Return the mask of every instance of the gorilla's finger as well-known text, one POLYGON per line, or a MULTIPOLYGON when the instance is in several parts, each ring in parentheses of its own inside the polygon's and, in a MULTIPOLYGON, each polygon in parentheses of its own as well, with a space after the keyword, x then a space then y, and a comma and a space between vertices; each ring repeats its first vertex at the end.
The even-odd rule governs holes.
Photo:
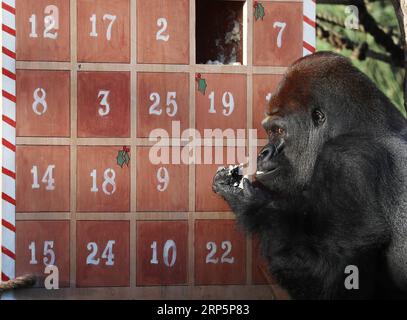
POLYGON ((243 191, 245 196, 250 198, 254 196, 254 193, 255 191, 251 183, 247 178, 243 178, 243 191))

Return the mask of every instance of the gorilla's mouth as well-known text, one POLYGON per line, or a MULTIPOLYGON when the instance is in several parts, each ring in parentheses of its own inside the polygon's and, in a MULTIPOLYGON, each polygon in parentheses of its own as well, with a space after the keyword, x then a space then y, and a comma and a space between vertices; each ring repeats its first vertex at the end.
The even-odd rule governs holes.
POLYGON ((262 170, 258 170, 255 175, 256 178, 265 178, 275 172, 278 168, 278 166, 276 165, 274 166, 273 166, 264 171, 262 170))

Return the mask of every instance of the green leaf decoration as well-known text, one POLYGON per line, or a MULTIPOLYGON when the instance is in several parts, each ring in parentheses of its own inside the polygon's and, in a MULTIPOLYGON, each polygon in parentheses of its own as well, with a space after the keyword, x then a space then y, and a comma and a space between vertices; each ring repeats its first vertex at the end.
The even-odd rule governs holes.
POLYGON ((265 10, 263 5, 259 2, 257 2, 255 6, 254 14, 256 21, 260 19, 264 20, 263 19, 265 15, 265 10))
POLYGON ((206 91, 207 85, 206 80, 201 78, 199 79, 198 80, 198 91, 202 93, 204 96, 206 91))
POLYGON ((117 164, 122 168, 125 163, 128 167, 130 161, 130 157, 128 152, 124 150, 120 150, 118 153, 117 160, 117 164))

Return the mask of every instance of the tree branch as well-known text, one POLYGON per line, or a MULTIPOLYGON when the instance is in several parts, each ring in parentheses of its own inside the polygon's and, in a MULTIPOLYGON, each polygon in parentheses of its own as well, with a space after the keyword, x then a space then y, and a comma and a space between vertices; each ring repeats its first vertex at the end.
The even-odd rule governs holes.
POLYGON ((387 34, 380 28, 375 20, 372 15, 368 12, 365 2, 366 1, 360 0, 355 1, 359 10, 359 21, 364 27, 367 32, 372 35, 376 43, 382 46, 390 54, 396 65, 403 65, 404 61, 404 53, 402 48, 396 44, 394 42, 391 36, 387 34))
POLYGON ((352 55, 359 60, 363 61, 368 57, 373 59, 387 63, 396 67, 404 68, 404 65, 393 60, 391 56, 378 52, 369 49, 367 43, 365 42, 358 44, 345 37, 336 34, 323 28, 324 27, 317 23, 317 36, 318 38, 327 42, 332 46, 340 50, 346 49, 352 51, 352 55))
MULTIPOLYGON (((337 17, 321 12, 316 15, 317 20, 321 22, 327 23, 334 26, 339 27, 346 29, 346 26, 343 20, 337 17)), ((400 36, 392 30, 388 28, 385 28, 381 27, 381 30, 391 37, 396 38, 397 41, 400 42, 400 36)), ((366 33, 366 31, 363 25, 359 25, 359 28, 355 31, 359 32, 366 33)))

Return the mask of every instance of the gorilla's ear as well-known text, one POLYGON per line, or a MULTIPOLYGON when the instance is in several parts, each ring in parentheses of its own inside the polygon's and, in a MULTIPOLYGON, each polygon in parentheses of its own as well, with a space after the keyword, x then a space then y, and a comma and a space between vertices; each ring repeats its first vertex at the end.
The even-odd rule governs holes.
POLYGON ((326 118, 324 112, 319 109, 314 109, 312 112, 312 119, 315 125, 315 126, 319 126, 323 124, 325 122, 326 118))

